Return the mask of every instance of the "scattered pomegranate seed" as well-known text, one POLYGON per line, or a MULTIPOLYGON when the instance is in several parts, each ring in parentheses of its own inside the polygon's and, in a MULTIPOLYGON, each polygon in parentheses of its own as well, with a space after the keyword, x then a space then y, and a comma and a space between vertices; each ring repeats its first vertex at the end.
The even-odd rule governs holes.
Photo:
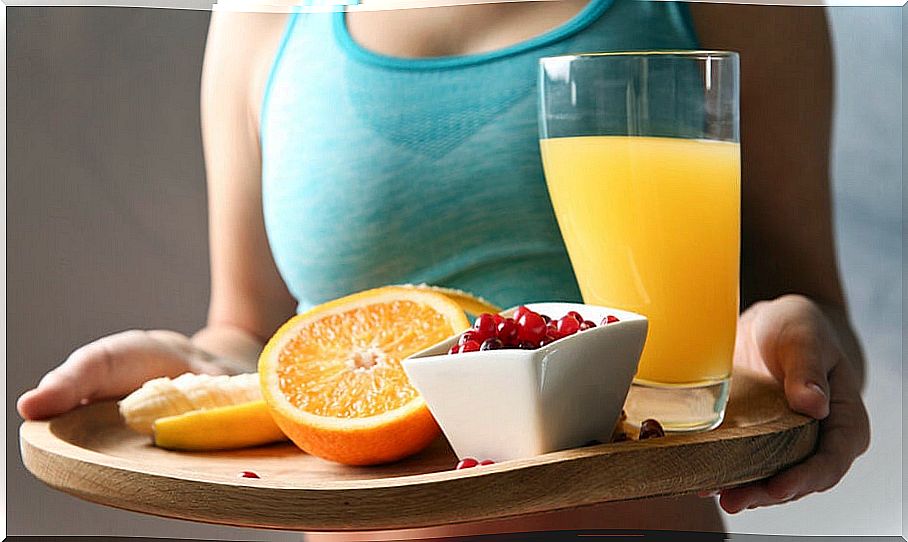
POLYGON ((596 327, 596 325, 593 321, 585 320, 580 324, 579 331, 583 331, 596 327))
POLYGON ((576 320, 578 324, 583 322, 584 318, 576 311, 569 311, 566 316, 571 317, 576 320))
POLYGON ((618 318, 612 315, 607 315, 602 321, 600 325, 605 325, 617 322, 620 320, 618 318))
POLYGON ((504 345, 500 339, 494 337, 485 340, 480 346, 481 351, 502 349, 504 345))
POLYGON ((479 465, 483 466, 484 465, 490 465, 495 463, 494 461, 489 459, 486 459, 479 462, 479 465))
POLYGON ((239 477, 244 478, 248 478, 259 479, 260 477, 259 475, 254 472, 250 471, 242 471, 239 475, 239 477))
POLYGON ((569 336, 577 332, 580 326, 580 322, 569 313, 569 314, 558 320, 557 327, 558 335, 561 337, 569 336))
POLYGON ((457 470, 465 469, 466 468, 470 468, 478 466, 480 462, 473 458, 464 458, 458 462, 455 468, 457 470))
POLYGON ((665 435, 664 429, 658 421, 654 419, 646 419, 641 424, 640 431, 638 439, 641 440, 652 438, 664 437, 665 435))
POLYGON ((455 344, 449 349, 448 354, 456 354, 460 352, 461 348, 461 346, 457 344, 455 344))
POLYGON ((516 323, 512 318, 507 318, 500 323, 497 328, 497 335, 504 345, 511 345, 517 343, 518 333, 518 328, 516 323))
POLYGON ((520 317, 517 321, 518 327, 518 340, 537 343, 545 336, 546 324, 538 314, 531 312, 527 312, 520 317))
POLYGON ((474 323, 474 329, 477 334, 482 341, 497 335, 497 327, 493 315, 485 313, 477 317, 474 323))
POLYGON ((461 352, 471 352, 480 350, 481 344, 474 340, 469 340, 461 345, 461 352))

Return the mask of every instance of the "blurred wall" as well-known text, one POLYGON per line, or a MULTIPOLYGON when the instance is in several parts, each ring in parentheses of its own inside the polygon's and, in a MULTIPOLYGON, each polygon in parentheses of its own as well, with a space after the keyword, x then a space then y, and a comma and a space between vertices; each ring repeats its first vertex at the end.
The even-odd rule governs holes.
MULTIPOLYGON (((7 274, 8 307, 7 390, 7 532, 11 535, 82 534, 272 540, 299 540, 300 534, 226 528, 158 518, 92 505, 47 488, 24 471, 18 449, 15 398, 77 346, 103 334, 133 327, 161 327, 191 332, 203 323, 208 294, 204 179, 198 124, 198 83, 208 12, 117 8, 17 8, 7 8, 8 99, 7 274)), ((901 15, 897 8, 838 8, 831 11, 837 66, 837 102, 833 164, 839 256, 856 325, 863 339, 870 368, 867 396, 875 429, 873 447, 837 489, 790 505, 729 517, 730 531, 814 534, 901 534, 901 471, 900 369, 901 285, 901 15)))

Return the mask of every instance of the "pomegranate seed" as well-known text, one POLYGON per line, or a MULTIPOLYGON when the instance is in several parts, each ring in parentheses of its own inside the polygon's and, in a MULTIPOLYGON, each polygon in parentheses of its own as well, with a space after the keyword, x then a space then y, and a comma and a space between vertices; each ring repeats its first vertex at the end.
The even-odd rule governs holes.
POLYGON ((529 309, 525 306, 521 305, 515 311, 512 317, 517 322, 524 314, 533 313, 533 311, 529 309))
POLYGON ((455 468, 457 471, 462 469, 475 467, 480 464, 476 459, 472 458, 464 458, 458 462, 455 468))
POLYGON ((558 320, 557 327, 557 332, 560 337, 565 337, 576 333, 580 327, 580 323, 570 313, 558 320))
POLYGON ((527 341, 537 343, 545 336, 546 325, 540 315, 531 312, 523 314, 517 321, 518 327, 518 339, 522 341, 527 341))
POLYGON ((549 317, 550 316, 544 314, 540 314, 541 317, 547 325, 553 320, 549 317))
POLYGON ((250 478, 259 479, 260 477, 259 475, 254 472, 250 471, 242 471, 239 475, 239 477, 244 478, 250 478))
POLYGON ((479 462, 479 465, 490 465, 495 463, 494 461, 489 459, 486 459, 479 462))
POLYGON ((492 314, 496 327, 500 324, 505 320, 505 318, 499 314, 492 314))
POLYGON ((478 334, 480 339, 483 340, 496 336, 497 328, 494 318, 491 314, 485 313, 476 318, 474 325, 474 331, 478 334))
POLYGON ((588 320, 584 320, 579 326, 579 330, 582 331, 596 327, 596 324, 593 322, 588 320))
POLYGON ((516 343, 518 335, 518 328, 516 323, 512 318, 507 318, 498 325, 497 330, 497 337, 506 345, 510 345, 516 343))
POLYGON ((495 350, 500 349, 504 346, 501 340, 495 337, 484 340, 480 347, 480 351, 495 350))
POLYGON ((647 419, 642 422, 638 439, 641 440, 652 438, 664 437, 665 435, 664 429, 658 421, 654 419, 647 419))
POLYGON ((474 341, 480 344, 483 339, 480 338, 478 334, 475 330, 468 330, 462 334, 458 342, 459 345, 463 345, 469 341, 474 341))
POLYGON ((612 315, 607 315, 602 321, 600 325, 605 325, 617 322, 620 320, 618 318, 612 315))
POLYGON ((461 352, 471 352, 480 350, 481 344, 474 340, 469 340, 461 346, 461 352))
POLYGON ((460 345, 455 344, 449 349, 448 354, 455 354, 459 353, 461 349, 460 345))
POLYGON ((566 316, 571 317, 576 320, 578 324, 583 322, 584 318, 576 311, 569 311, 566 316))

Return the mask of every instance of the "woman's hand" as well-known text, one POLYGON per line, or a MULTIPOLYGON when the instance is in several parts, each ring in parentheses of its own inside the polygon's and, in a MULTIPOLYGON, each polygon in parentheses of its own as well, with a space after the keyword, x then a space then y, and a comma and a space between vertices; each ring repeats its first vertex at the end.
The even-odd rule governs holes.
POLYGON ((815 453, 804 461, 766 480, 721 491, 720 504, 728 513, 795 500, 814 492, 826 491, 840 481, 856 458, 868 449, 870 436, 869 421, 860 393, 860 383, 854 363, 846 354, 836 327, 817 304, 802 296, 786 295, 772 301, 755 303, 740 318, 734 357, 736 365, 771 374, 783 386, 790 407, 795 411, 821 420, 818 447, 815 453))
POLYGON ((101 338, 74 351, 65 362, 45 375, 36 388, 25 393, 18 399, 17 408, 22 417, 28 419, 41 419, 51 417, 92 401, 122 397, 136 389, 149 379, 164 376, 175 377, 186 372, 222 374, 229 370, 212 355, 198 347, 187 337, 177 332, 161 330, 131 330, 101 338))

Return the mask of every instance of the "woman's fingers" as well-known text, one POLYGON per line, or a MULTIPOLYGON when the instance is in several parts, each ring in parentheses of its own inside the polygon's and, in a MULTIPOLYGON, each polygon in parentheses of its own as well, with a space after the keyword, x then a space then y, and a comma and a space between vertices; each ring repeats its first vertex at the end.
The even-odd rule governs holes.
POLYGON ((802 296, 788 295, 765 305, 752 328, 759 355, 772 374, 783 384, 789 405, 795 411, 819 419, 827 418, 829 411, 830 385, 828 381, 828 375, 844 357, 825 316, 815 304, 802 296))
POLYGON ((797 499, 811 493, 825 491, 840 481, 856 458, 868 448, 870 436, 868 418, 856 385, 856 379, 850 366, 844 363, 837 366, 830 375, 830 388, 832 392, 829 416, 821 423, 818 450, 805 461, 761 482, 723 491, 720 500, 721 507, 731 514, 745 509, 777 504, 797 499))
POLYGON ((185 336, 172 332, 151 332, 132 330, 105 337, 82 347, 73 352, 64 363, 43 377, 36 388, 23 394, 17 402, 17 408, 21 416, 27 419, 40 419, 54 416, 93 400, 120 397, 134 390, 145 381, 158 376, 175 376, 190 369, 191 363, 191 344, 185 336))
POLYGON ((92 398, 98 389, 110 376, 112 364, 111 353, 100 341, 96 341, 74 351, 63 364, 46 374, 41 380, 36 388, 22 395, 17 402, 17 410, 25 419, 40 419, 50 417, 67 411, 92 398))

